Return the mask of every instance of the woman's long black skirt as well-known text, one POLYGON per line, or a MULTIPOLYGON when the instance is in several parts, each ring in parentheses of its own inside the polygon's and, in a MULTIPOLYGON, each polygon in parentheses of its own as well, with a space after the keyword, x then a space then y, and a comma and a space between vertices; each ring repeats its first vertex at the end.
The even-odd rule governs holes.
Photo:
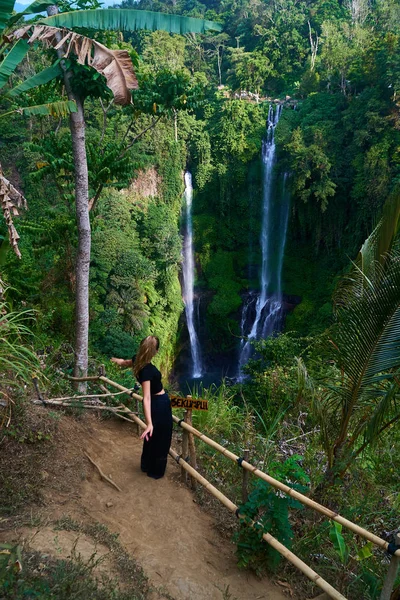
POLYGON ((147 473, 148 476, 157 479, 163 477, 166 468, 167 458, 171 443, 172 433, 172 414, 169 396, 166 393, 161 395, 153 395, 151 398, 151 415, 153 426, 153 434, 148 440, 144 439, 143 450, 141 458, 141 470, 147 473))

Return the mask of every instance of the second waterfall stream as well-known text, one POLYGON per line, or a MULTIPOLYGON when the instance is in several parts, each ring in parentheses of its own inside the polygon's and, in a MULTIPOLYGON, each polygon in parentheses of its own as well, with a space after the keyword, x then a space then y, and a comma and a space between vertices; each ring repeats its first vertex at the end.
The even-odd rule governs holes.
POLYGON ((192 176, 190 172, 185 172, 184 213, 183 267, 183 297, 187 324, 189 335, 192 360, 192 368, 191 377, 196 378, 201 377, 203 372, 199 340, 196 331, 194 313, 194 285, 195 273, 192 218, 192 205, 193 193, 192 176))
POLYGON ((263 180, 262 220, 260 241, 262 257, 260 279, 260 289, 257 295, 252 292, 244 303, 242 312, 241 327, 242 340, 240 345, 237 381, 244 380, 243 368, 252 354, 252 340, 266 338, 281 327, 282 320, 282 303, 281 276, 288 221, 289 201, 286 185, 287 174, 283 175, 282 185, 276 185, 274 174, 276 161, 275 130, 280 118, 282 108, 279 104, 275 110, 270 105, 267 126, 267 134, 262 146, 263 180))

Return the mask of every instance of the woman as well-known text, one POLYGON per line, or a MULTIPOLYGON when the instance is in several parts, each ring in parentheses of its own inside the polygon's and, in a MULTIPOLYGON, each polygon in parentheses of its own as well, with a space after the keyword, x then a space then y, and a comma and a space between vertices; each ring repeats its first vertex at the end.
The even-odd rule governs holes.
POLYGON ((144 412, 146 427, 140 438, 144 440, 141 461, 141 469, 150 477, 158 479, 164 476, 167 462, 167 458, 171 443, 172 433, 172 415, 169 397, 163 388, 160 371, 150 362, 159 350, 159 339, 154 336, 148 336, 141 341, 137 355, 133 359, 127 360, 111 357, 111 361, 122 367, 133 367, 134 374, 142 386, 144 412))

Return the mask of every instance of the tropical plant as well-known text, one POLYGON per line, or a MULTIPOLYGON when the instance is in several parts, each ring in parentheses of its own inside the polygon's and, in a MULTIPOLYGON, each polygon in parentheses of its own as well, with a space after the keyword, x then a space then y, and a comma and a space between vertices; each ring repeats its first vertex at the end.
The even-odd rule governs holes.
MULTIPOLYGON (((337 475, 342 476, 358 456, 400 420, 400 408, 398 403, 400 356, 400 255, 393 247, 396 241, 399 228, 400 198, 398 193, 390 197, 385 205, 382 218, 362 247, 358 260, 352 272, 342 281, 335 298, 337 321, 330 335, 330 343, 335 352, 336 375, 324 382, 323 386, 308 387, 313 399, 312 406, 321 427, 321 434, 328 461, 326 480, 331 483, 337 475)), ((304 370, 299 370, 303 390, 307 380, 304 370)))
MULTIPOLYGON (((281 559, 281 555, 264 542, 262 535, 268 532, 287 547, 291 547, 293 536, 289 515, 289 509, 303 509, 302 505, 296 500, 278 492, 271 486, 262 480, 258 480, 249 496, 248 502, 239 508, 241 518, 241 528, 235 536, 237 544, 237 553, 239 561, 239 566, 252 568, 260 575, 264 570, 275 571, 281 559), (248 527, 248 522, 255 521, 255 527, 248 527)), ((306 492, 309 478, 299 463, 303 457, 294 455, 283 463, 273 462, 268 466, 268 472, 294 489, 302 493, 306 492)))

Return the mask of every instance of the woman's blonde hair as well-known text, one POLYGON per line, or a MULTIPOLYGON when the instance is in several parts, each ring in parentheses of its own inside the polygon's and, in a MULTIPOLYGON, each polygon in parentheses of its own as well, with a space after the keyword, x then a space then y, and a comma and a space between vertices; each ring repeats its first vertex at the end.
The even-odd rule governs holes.
POLYGON ((159 348, 159 338, 155 336, 150 335, 143 339, 140 344, 133 366, 133 372, 136 377, 138 377, 140 371, 146 364, 150 363, 152 359, 156 354, 159 348))

